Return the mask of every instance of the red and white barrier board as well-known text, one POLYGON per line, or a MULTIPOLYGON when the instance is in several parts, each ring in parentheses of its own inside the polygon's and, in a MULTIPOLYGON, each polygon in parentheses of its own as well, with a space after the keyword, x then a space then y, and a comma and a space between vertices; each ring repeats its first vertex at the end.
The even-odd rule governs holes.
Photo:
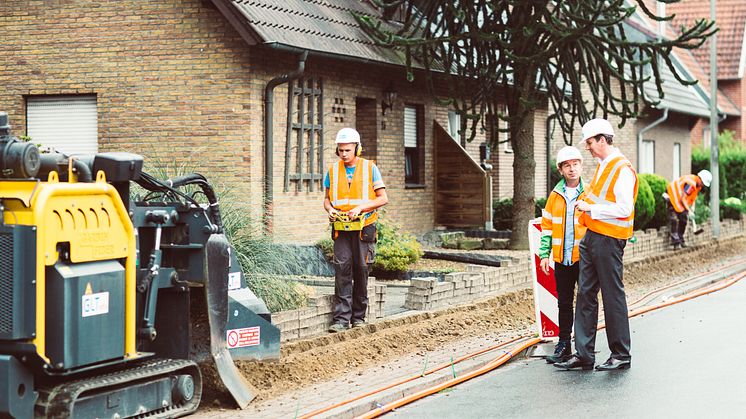
POLYGON ((556 286, 556 281, 554 275, 554 261, 550 256, 550 266, 548 275, 543 272, 540 267, 540 259, 538 254, 541 236, 541 218, 537 218, 529 221, 528 229, 530 248, 532 259, 531 268, 533 280, 534 300, 535 305, 536 321, 538 331, 540 338, 558 338, 559 334, 558 317, 558 306, 556 286))

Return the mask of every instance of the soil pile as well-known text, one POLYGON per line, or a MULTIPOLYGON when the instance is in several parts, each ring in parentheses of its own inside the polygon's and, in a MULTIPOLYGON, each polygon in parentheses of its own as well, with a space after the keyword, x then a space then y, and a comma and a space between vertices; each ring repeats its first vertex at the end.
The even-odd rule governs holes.
MULTIPOLYGON (((289 391, 375 366, 387 364, 404 355, 424 354, 446 343, 482 337, 492 340, 496 334, 517 336, 533 332, 534 312, 533 297, 531 289, 522 289, 484 301, 436 313, 423 313, 408 317, 381 321, 363 328, 284 344, 280 361, 275 363, 237 362, 237 365, 246 378, 260 392, 256 402, 277 397, 289 391)), ((625 286, 629 299, 634 299, 650 291, 679 281, 684 278, 706 271, 746 253, 746 239, 740 238, 674 253, 669 252, 652 260, 632 264, 625 267, 625 286)), ((232 407, 232 403, 223 397, 205 399, 203 406, 208 406, 214 399, 213 406, 232 407)), ((208 380, 205 387, 216 386, 208 380)))

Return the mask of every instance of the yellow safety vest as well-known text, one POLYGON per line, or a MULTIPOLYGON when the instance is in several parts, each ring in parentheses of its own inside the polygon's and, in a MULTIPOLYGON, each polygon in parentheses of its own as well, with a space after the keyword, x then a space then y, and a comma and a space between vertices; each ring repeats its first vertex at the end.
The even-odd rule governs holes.
MULTIPOLYGON (((622 169, 626 166, 633 172, 635 179, 633 197, 633 201, 636 202, 638 191, 638 182, 637 175, 629 161, 624 156, 618 156, 610 161, 605 167, 603 172, 597 177, 600 165, 596 167, 592 181, 585 194, 582 200, 591 204, 612 204, 616 203, 616 197, 614 193, 614 188, 622 169)), ((592 219, 589 213, 583 213, 580 217, 580 222, 596 233, 601 234, 619 239, 629 239, 633 234, 635 212, 633 207, 631 214, 627 217, 623 218, 607 219, 592 219)))
MULTIPOLYGON (((368 203, 377 197, 373 188, 373 161, 360 158, 358 158, 351 184, 348 183, 344 164, 341 160, 330 167, 329 172, 330 188, 329 192, 331 205, 339 211, 346 212, 362 204, 368 203)), ((364 226, 370 225, 378 219, 377 211, 373 211, 365 220, 364 226)))
MULTIPOLYGON (((551 247, 553 258, 556 263, 562 263, 564 256, 565 224, 566 220, 566 201, 561 192, 555 188, 550 194, 547 200, 545 208, 542 212, 542 242, 544 241, 543 236, 551 236, 551 247)), ((572 250, 571 261, 574 263, 579 260, 579 243, 586 231, 586 227, 579 222, 578 217, 581 212, 576 209, 574 219, 574 244, 572 250)), ((583 199, 581 194, 577 199, 583 199)), ((582 193, 582 184, 579 189, 582 193)))

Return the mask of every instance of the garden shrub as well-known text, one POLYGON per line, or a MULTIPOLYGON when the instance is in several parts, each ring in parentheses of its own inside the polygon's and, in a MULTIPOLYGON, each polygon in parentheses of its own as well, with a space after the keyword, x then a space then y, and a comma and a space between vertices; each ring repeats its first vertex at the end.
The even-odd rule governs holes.
MULTIPOLYGON (((224 232, 230 243, 240 264, 247 285, 257 296, 263 300, 271 312, 295 309, 306 305, 307 297, 313 293, 312 289, 295 281, 291 281, 282 276, 299 270, 298 262, 285 257, 285 249, 272 243, 271 238, 265 235, 261 224, 248 216, 240 198, 234 195, 229 187, 222 185, 217 179, 209 179, 219 200, 224 232)), ((160 179, 172 178, 201 171, 188 159, 183 163, 161 158, 156 151, 153 157, 146 161, 145 171, 160 179)), ((135 199, 146 194, 145 190, 135 184, 131 191, 131 197, 135 199)), ((204 195, 196 193, 197 187, 184 188, 184 190, 198 199, 204 195)), ((198 156, 204 149, 196 149, 192 155, 198 156)))
POLYGON ((746 206, 739 198, 735 197, 731 197, 720 201, 720 219, 728 219, 741 220, 741 213, 746 213, 746 206))
POLYGON ((496 230, 510 230, 512 227, 512 221, 513 203, 511 198, 500 199, 493 202, 493 225, 496 230))
POLYGON ((636 230, 642 230, 646 228, 649 221, 653 218, 655 209, 655 204, 652 191, 645 178, 641 177, 638 177, 638 193, 635 205, 634 228, 636 230))
MULTIPOLYGON (((501 200, 495 200, 493 203, 493 225, 496 230, 511 230, 512 228, 513 202, 511 198, 506 198, 501 200)), ((541 217, 542 211, 546 205, 547 197, 535 199, 535 217, 541 217)))
POLYGON ((652 192, 654 203, 654 213, 652 218, 647 224, 646 228, 659 228, 668 224, 668 215, 666 202, 661 195, 666 192, 666 188, 669 182, 664 178, 656 174, 642 174, 638 176, 645 179, 652 192))
POLYGON ((372 268, 387 271, 406 271, 410 265, 418 261, 423 254, 422 247, 413 235, 402 231, 390 221, 380 218, 378 219, 377 241, 377 249, 375 262, 372 268))

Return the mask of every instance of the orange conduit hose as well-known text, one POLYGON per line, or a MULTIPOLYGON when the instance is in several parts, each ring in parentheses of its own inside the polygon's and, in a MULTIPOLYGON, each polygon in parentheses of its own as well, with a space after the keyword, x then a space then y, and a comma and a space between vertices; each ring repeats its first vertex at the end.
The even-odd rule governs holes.
POLYGON ((494 350, 498 349, 525 337, 520 336, 504 342, 482 349, 473 353, 468 354, 457 359, 452 362, 446 363, 428 370, 421 374, 414 375, 400 380, 385 386, 378 388, 351 398, 310 412, 298 417, 298 419, 306 419, 334 409, 369 396, 426 376, 459 363, 463 361, 494 350))
POLYGON ((520 352, 542 341, 542 339, 536 338, 532 338, 516 346, 516 347, 480 368, 462 376, 445 382, 405 397, 380 407, 356 418, 361 419, 375 418, 396 408, 407 404, 463 382, 483 374, 497 368, 507 362, 520 352))
MULTIPOLYGON (((364 419, 375 418, 396 408, 410 403, 440 391, 446 388, 453 386, 490 371, 504 364, 521 351, 542 341, 542 339, 537 338, 533 338, 519 345, 509 352, 492 361, 483 367, 463 376, 443 383, 402 398, 359 416, 355 419, 364 419)), ((710 287, 673 299, 669 301, 629 312, 628 317, 632 317, 708 294, 729 287, 745 277, 746 277, 746 272, 733 275, 714 286, 710 287)), ((605 328, 605 323, 599 323, 598 330, 605 328)))

